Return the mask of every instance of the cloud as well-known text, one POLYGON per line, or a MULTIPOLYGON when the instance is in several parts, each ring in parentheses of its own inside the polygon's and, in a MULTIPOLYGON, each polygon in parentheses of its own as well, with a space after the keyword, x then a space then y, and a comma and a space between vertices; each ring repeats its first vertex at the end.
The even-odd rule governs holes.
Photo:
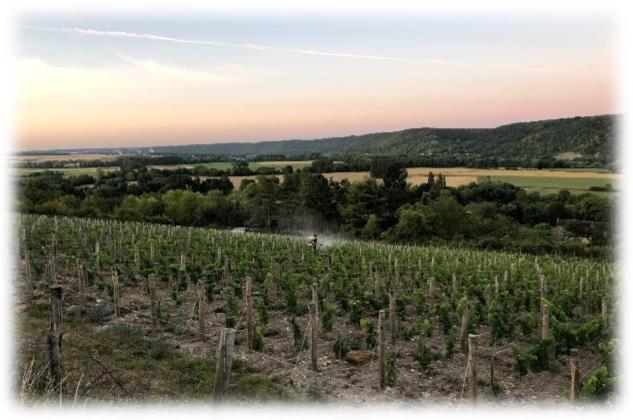
POLYGON ((131 38, 173 43, 219 47, 248 49, 257 51, 272 52, 283 52, 295 54, 356 59, 380 61, 386 61, 415 64, 452 65, 471 67, 480 67, 513 70, 521 70, 545 72, 556 72, 560 69, 546 67, 491 63, 478 63, 434 58, 420 59, 381 55, 362 54, 347 52, 338 52, 298 48, 293 48, 247 43, 231 43, 207 40, 171 37, 153 34, 122 31, 110 31, 73 27, 46 27, 22 25, 23 29, 38 31, 45 31, 64 32, 73 34, 115 38, 131 38))

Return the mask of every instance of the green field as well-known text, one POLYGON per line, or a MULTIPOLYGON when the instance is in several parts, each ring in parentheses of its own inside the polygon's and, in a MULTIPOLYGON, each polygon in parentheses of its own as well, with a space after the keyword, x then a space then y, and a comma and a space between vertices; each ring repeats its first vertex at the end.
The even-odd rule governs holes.
POLYGON ((100 169, 103 172, 109 172, 119 170, 119 166, 113 166, 111 167, 94 167, 74 168, 52 169, 43 169, 21 168, 16 169, 16 173, 19 175, 27 175, 32 173, 48 171, 61 172, 66 176, 75 176, 85 174, 91 175, 95 176, 100 169))
MULTIPOLYGON (((502 182, 506 182, 525 189, 529 192, 539 192, 542 194, 556 193, 561 190, 565 189, 577 194, 589 192, 589 188, 593 186, 605 186, 610 183, 615 187, 614 180, 609 179, 591 178, 583 178, 553 177, 549 176, 545 177, 505 176, 477 176, 478 182, 483 182, 487 180, 502 182)), ((614 193, 608 192, 590 192, 603 195, 609 195, 614 193)))
MULTIPOLYGON (((47 170, 61 172, 66 176, 74 176, 83 174, 96 175, 99 169, 105 172, 114 171, 120 168, 116 166, 98 168, 94 167, 76 168, 48 169, 42 169, 20 168, 16 170, 19 175, 25 175, 36 172, 41 172, 47 170)), ((260 162, 249 162, 249 168, 254 170, 260 167, 273 167, 282 168, 290 164, 295 169, 303 168, 310 165, 312 161, 264 161, 260 162)), ((173 169, 181 167, 192 168, 196 166, 202 166, 220 170, 224 170, 232 168, 233 162, 207 162, 205 163, 174 165, 151 165, 150 167, 158 169, 173 169)))

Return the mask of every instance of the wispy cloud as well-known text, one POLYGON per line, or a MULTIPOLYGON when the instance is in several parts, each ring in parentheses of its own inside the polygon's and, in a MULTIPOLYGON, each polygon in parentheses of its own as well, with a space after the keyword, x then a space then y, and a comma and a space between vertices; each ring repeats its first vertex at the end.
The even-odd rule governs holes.
POLYGON ((210 40, 172 37, 154 34, 123 31, 109 31, 75 27, 46 27, 22 25, 23 29, 38 31, 50 31, 92 36, 116 38, 130 38, 172 43, 231 48, 238 48, 269 52, 283 52, 295 54, 369 60, 398 62, 402 63, 444 65, 453 65, 471 67, 482 67, 515 70, 522 70, 546 72, 553 72, 560 71, 560 69, 547 67, 523 65, 492 63, 481 63, 433 58, 422 59, 391 56, 329 51, 275 46, 250 43, 232 43, 210 40))

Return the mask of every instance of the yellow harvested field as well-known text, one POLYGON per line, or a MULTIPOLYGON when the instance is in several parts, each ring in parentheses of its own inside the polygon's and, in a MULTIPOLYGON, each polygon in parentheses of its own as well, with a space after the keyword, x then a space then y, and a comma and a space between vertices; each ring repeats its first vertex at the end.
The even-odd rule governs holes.
POLYGON ((406 168, 410 177, 422 175, 426 176, 430 171, 437 175, 440 173, 446 177, 453 176, 478 177, 493 176, 541 177, 545 177, 549 176, 563 178, 588 178, 611 179, 618 179, 618 174, 598 171, 548 170, 522 169, 515 170, 511 169, 483 169, 458 167, 444 168, 419 167, 415 168, 406 168))
MULTIPOLYGON (((484 177, 488 176, 493 177, 499 176, 504 177, 510 176, 515 177, 544 177, 578 179, 596 179, 617 180, 619 176, 613 173, 594 171, 536 170, 522 169, 516 170, 494 169, 460 168, 462 167, 447 168, 427 167, 418 167, 416 168, 407 168, 408 176, 407 181, 414 185, 419 185, 425 183, 428 178, 428 173, 432 172, 436 175, 441 174, 445 176, 447 186, 455 187, 478 181, 478 177, 484 177)), ((327 173, 323 174, 326 178, 341 182, 339 181, 346 179, 350 182, 360 181, 370 177, 369 172, 338 172, 336 173, 327 173)), ((236 188, 238 188, 242 179, 255 179, 257 176, 235 176, 230 178, 236 188)), ((282 176, 277 176, 281 180, 282 176)))
POLYGON ((291 165, 298 166, 306 166, 311 164, 313 162, 310 160, 308 161, 258 161, 257 164, 261 166, 272 166, 274 167, 291 165))

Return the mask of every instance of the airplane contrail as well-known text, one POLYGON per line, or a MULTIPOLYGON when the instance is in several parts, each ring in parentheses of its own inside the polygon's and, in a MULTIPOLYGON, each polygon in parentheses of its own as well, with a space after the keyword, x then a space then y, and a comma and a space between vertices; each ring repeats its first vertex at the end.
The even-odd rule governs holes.
POLYGON ((253 50, 273 52, 285 52, 297 54, 372 60, 419 64, 454 65, 477 67, 484 67, 517 70, 527 70, 551 72, 560 71, 555 68, 489 63, 479 63, 431 58, 427 59, 416 59, 392 56, 364 54, 296 48, 274 46, 249 43, 232 43, 209 40, 180 38, 153 34, 122 31, 109 31, 75 27, 48 27, 21 25, 21 28, 36 31, 46 31, 63 32, 84 35, 115 38, 132 38, 183 44, 249 49, 253 50))

